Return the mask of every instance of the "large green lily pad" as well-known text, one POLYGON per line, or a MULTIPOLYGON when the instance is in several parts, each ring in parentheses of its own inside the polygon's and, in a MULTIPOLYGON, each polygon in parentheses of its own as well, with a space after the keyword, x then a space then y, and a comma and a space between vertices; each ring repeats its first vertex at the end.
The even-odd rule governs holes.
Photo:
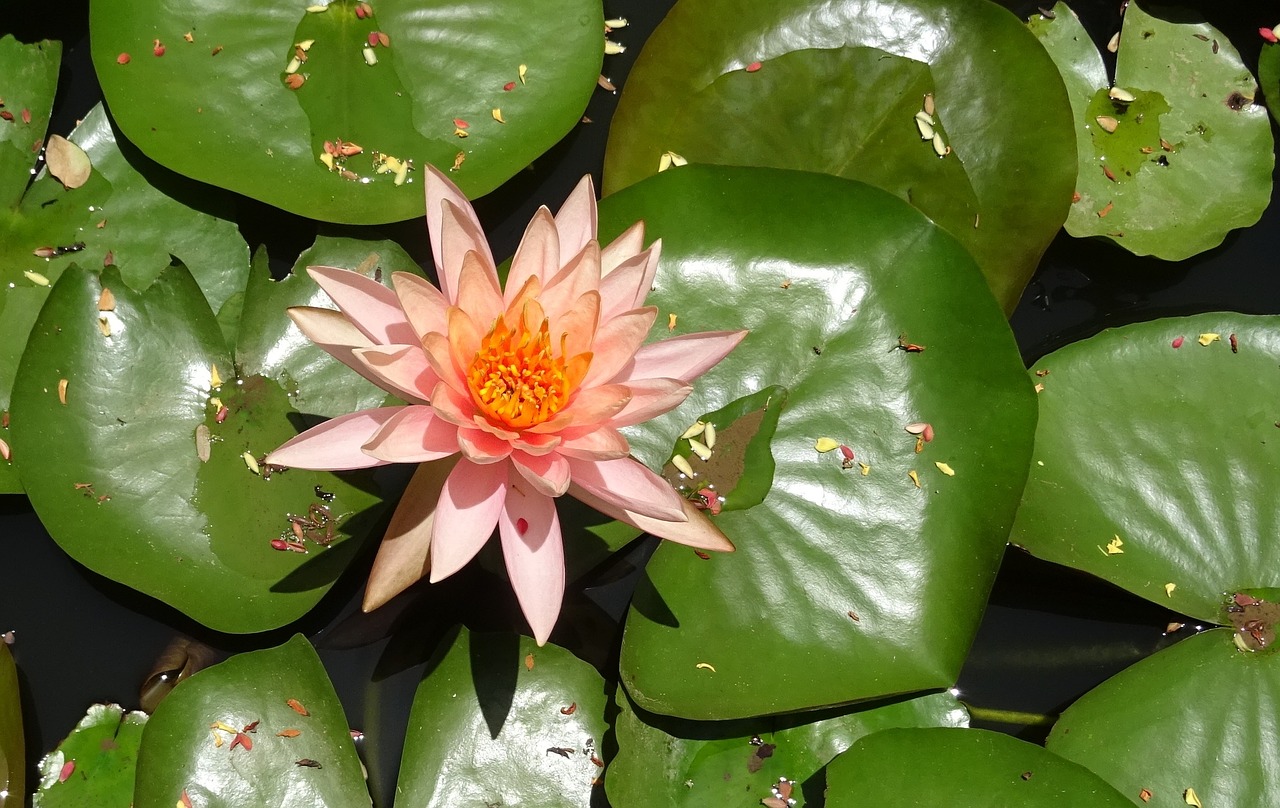
POLYGON ((1131 806, 1130 801, 1091 771, 1035 745, 996 732, 967 729, 934 728, 930 729, 890 729, 864 737, 828 766, 827 807, 832 808, 877 805, 910 806, 948 805, 954 808, 1056 808, 1069 804, 1099 808, 1131 806))
POLYGON ((1280 118, 1280 45, 1268 43, 1263 46, 1259 59, 1258 78, 1267 106, 1273 117, 1280 118))
POLYGON ((609 769, 606 784, 611 805, 615 808, 677 808, 744 803, 768 796, 781 777, 796 783, 793 796, 801 807, 822 786, 806 782, 860 737, 891 727, 916 726, 967 727, 968 714, 949 693, 937 694, 860 709, 724 722, 693 722, 660 717, 639 710, 619 691, 620 714, 616 722, 619 752, 609 769))
POLYGON ((601 220, 606 237, 639 218, 647 221, 649 238, 663 238, 662 262, 649 301, 662 311, 653 337, 723 329, 750 329, 747 339, 698 383, 683 406, 628 433, 634 454, 655 469, 667 460, 678 437, 699 417, 776 383, 789 392, 769 447, 776 465, 768 494, 759 505, 714 516, 738 551, 704 558, 685 546, 664 543, 650 561, 628 616, 621 656, 623 685, 644 710, 693 718, 735 718, 815 708, 952 685, 981 616, 1025 477, 1035 416, 1035 400, 1007 325, 970 257, 956 240, 901 200, 872 186, 823 175, 767 169, 688 166, 648 180, 602 201, 601 220), (918 454, 906 425, 929 421, 937 437, 918 454), (819 453, 814 443, 825 436, 850 447, 857 460, 843 464, 841 451, 819 453))
POLYGON ((7 644, 0 640, 0 808, 21 805, 25 791, 25 760, 23 727, 17 670, 7 644))
MULTIPOLYGON (((367 474, 338 475, 297 470, 274 474, 258 463, 264 455, 297 433, 294 380, 265 374, 291 366, 291 354, 319 351, 295 333, 282 336, 278 346, 279 364, 233 359, 206 299, 183 266, 168 269, 144 292, 133 291, 113 267, 98 273, 72 267, 63 273, 41 312, 20 366, 14 392, 14 452, 57 458, 58 462, 21 465, 26 492, 46 528, 68 553, 93 570, 170 603, 206 625, 222 631, 253 632, 280 626, 302 615, 316 603, 350 561, 377 518, 380 503, 367 474), (301 525, 309 553, 279 552, 269 542, 277 538, 294 539, 291 514, 324 525, 301 525), (105 288, 113 291, 114 310, 99 312, 105 288)), ((285 318, 282 309, 241 319, 242 331, 254 334, 262 322, 285 318)), ((363 382, 353 373, 332 383, 363 382)))
POLYGON ((1045 388, 1040 395, 1040 419, 1030 477, 1011 540, 1043 558, 1089 572, 1180 613, 1222 624, 1226 595, 1242 590, 1280 586, 1280 548, 1274 540, 1280 525, 1274 490, 1280 471, 1280 433, 1273 392, 1280 362, 1280 318, 1214 313, 1113 328, 1045 356, 1032 368, 1045 388))
POLYGON ((372 2, 370 16, 357 17, 357 0, 259 3, 247 14, 243 4, 229 0, 179 2, 94 0, 91 7, 91 41, 95 66, 106 97, 124 132, 148 155, 182 174, 228 188, 301 215, 335 222, 380 223, 422 216, 421 167, 428 162, 445 168, 465 159, 452 176, 471 197, 491 191, 553 145, 577 122, 595 85, 602 59, 603 19, 600 5, 589 0, 551 0, 513 5, 499 0, 372 2), (321 162, 325 141, 360 145, 364 152, 340 160, 334 171, 321 162), (378 154, 413 161, 414 167, 398 185, 395 172, 377 173, 378 154), (300 53, 307 58, 295 71, 306 80, 297 90, 285 84, 290 63, 300 53), (367 45, 381 32, 388 44, 367 45))
POLYGON ((322 805, 354 808, 370 804, 359 759, 339 700, 316 653, 300 634, 279 647, 242 654, 198 673, 178 685, 157 708, 144 733, 138 761, 136 808, 172 808, 184 792, 198 808, 240 808, 251 805, 284 808, 311 808, 322 805))
MULTIPOLYGON (((1075 176, 1069 104, 1055 67, 1011 13, 985 0, 907 0, 888 5, 862 0, 834 4, 807 0, 745 4, 724 0, 679 2, 648 40, 629 77, 611 129, 605 168, 605 192, 612 193, 658 171, 662 154, 671 150, 692 162, 802 169, 866 181, 911 202, 958 238, 976 258, 1000 304, 1011 313, 1044 250, 1065 218, 1075 176), (914 118, 929 91, 936 100, 935 123, 951 153, 941 160, 921 137, 914 118)), ((832 228, 856 227, 856 223, 830 220, 832 228)), ((767 206, 771 194, 756 201, 767 206)))
MULTIPOLYGON (((176 256, 185 262, 208 303, 215 309, 244 288, 249 266, 248 247, 238 233, 229 196, 185 180, 165 170, 116 139, 111 122, 101 106, 95 107, 68 138, 86 151, 94 170, 85 185, 69 191, 45 171, 13 207, 0 209, 0 410, 9 410, 14 375, 34 321, 48 294, 48 287, 72 261, 95 267, 109 260, 119 266, 125 282, 137 290, 148 286, 176 256), (32 251, 44 247, 74 248, 50 259, 38 257, 32 251)), ((21 492, 18 476, 12 464, 0 461, 0 492, 21 492)), ((14 463, 21 463, 22 453, 14 453, 14 463)))
POLYGON ((1255 223, 1270 201, 1274 146, 1265 110, 1254 102, 1258 86, 1230 41, 1220 31, 1181 12, 1148 13, 1134 1, 1128 5, 1117 56, 1115 86, 1136 98, 1130 103, 1112 102, 1104 62, 1076 15, 1062 3, 1055 4, 1053 20, 1037 14, 1028 24, 1062 71, 1071 98, 1079 156, 1078 200, 1072 205, 1065 227, 1072 236, 1102 236, 1134 253, 1178 261, 1217 246, 1229 231, 1255 223))
POLYGON ((609 692, 596 669, 555 645, 538 646, 531 638, 510 634, 471 633, 462 627, 427 665, 427 672, 418 687, 410 714, 396 795, 396 806, 535 805, 550 808, 594 805, 592 795, 603 772, 601 745, 608 726, 604 720, 609 692))
POLYGON ((51 112, 61 55, 61 43, 47 40, 30 44, 19 43, 11 34, 0 38, 0 112, 7 112, 8 116, 0 116, 0 206, 9 207, 17 204, 30 178, 29 171, 40 149, 51 112))
POLYGON ((40 761, 41 782, 33 797, 33 808, 77 808, 90 805, 100 808, 132 808, 138 750, 148 717, 144 712, 127 712, 116 704, 97 704, 90 707, 85 716, 55 750, 40 761))
POLYGON ((1062 714, 1046 742, 1049 749, 1094 771, 1126 795, 1136 799, 1144 788, 1152 794, 1150 805, 1195 805, 1186 795, 1191 788, 1203 806, 1275 805, 1280 799, 1280 774, 1270 763, 1280 751, 1273 721, 1280 704, 1280 667, 1273 653, 1241 651, 1233 642, 1231 630, 1219 629, 1193 636, 1130 667, 1083 696, 1062 714))

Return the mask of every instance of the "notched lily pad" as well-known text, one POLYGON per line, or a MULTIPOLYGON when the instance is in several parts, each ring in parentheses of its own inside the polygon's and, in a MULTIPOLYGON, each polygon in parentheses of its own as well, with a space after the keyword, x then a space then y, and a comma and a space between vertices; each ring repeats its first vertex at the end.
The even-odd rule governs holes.
POLYGON ((1220 31, 1185 12, 1167 10, 1151 13, 1134 1, 1128 5, 1120 38, 1113 92, 1101 57, 1074 12, 1062 3, 1055 4, 1052 18, 1036 14, 1028 23, 1064 76, 1074 114, 1078 145, 1079 179, 1065 229, 1073 236, 1101 236, 1134 253, 1178 261, 1219 245, 1228 231, 1255 223, 1270 201, 1274 146, 1265 111, 1257 103, 1258 87, 1233 45, 1220 31))
POLYGON ((20 42, 10 34, 0 37, 0 160, 0 207, 16 206, 30 178, 29 170, 38 156, 50 115, 56 85, 61 54, 61 43, 47 40, 29 44, 20 42))
POLYGON ((61 742, 56 750, 42 758, 38 766, 41 780, 32 802, 34 808, 74 808, 90 805, 100 808, 130 808, 133 804, 135 774, 138 750, 148 717, 144 712, 127 712, 116 704, 96 704, 91 707, 69 736, 61 742))

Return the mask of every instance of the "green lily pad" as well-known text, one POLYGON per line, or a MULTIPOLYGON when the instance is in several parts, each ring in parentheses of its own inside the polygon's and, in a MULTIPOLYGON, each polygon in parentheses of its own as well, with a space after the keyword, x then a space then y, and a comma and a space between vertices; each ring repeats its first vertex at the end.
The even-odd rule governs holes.
POLYGON ((604 681, 593 667, 553 644, 539 647, 531 638, 506 634, 472 633, 462 627, 427 665, 427 674, 419 684, 411 710, 396 794, 397 806, 527 805, 554 806, 592 806, 592 793, 603 771, 599 748, 607 728, 604 716, 609 697, 604 681))
POLYGON ((136 808, 171 808, 185 791, 193 805, 203 808, 229 808, 252 805, 285 808, 309 808, 320 805, 357 807, 370 804, 359 759, 341 705, 316 652, 299 634, 280 647, 246 653, 199 672, 177 686, 158 706, 143 735, 137 774, 136 808))
POLYGON ((29 171, 38 155, 51 112, 61 55, 61 43, 47 40, 30 44, 19 43, 12 35, 0 37, 0 110, 9 114, 0 118, 0 206, 9 207, 17 204, 30 178, 29 171))
MULTIPOLYGON (((244 288, 249 266, 248 248, 234 223, 232 198, 177 177, 116 140, 112 124, 101 106, 94 107, 69 138, 87 152, 95 170, 86 184, 69 192, 55 179, 43 172, 15 207, 0 209, 0 411, 9 410, 14 375, 33 323, 48 294, 48 287, 72 261, 95 266, 110 261, 119 266, 125 282, 137 290, 148 286, 176 256, 185 262, 208 302, 215 309, 244 288), (41 247, 73 248, 47 260, 32 253, 41 247)), ((13 464, 0 461, 0 492, 14 493, 22 491, 13 464)), ((21 463, 21 453, 14 453, 14 463, 21 463)))
POLYGON ((1270 387, 1280 360, 1280 318, 1214 313, 1182 318, 1168 318, 1109 330, 1045 356, 1033 367, 1045 389, 1039 396, 1040 418, 1031 473, 1011 539, 1040 557, 1091 573, 1172 610, 1221 624, 1226 595, 1251 588, 1280 586, 1280 549, 1273 540, 1280 522, 1272 485, 1280 469, 1280 421, 1270 387), (1230 346, 1234 334, 1238 354, 1230 346))
POLYGON ((33 797, 33 808, 75 808, 92 804, 96 808, 130 808, 133 804, 135 771, 139 746, 148 718, 144 712, 127 712, 116 704, 97 704, 90 707, 85 716, 55 750, 40 761, 41 782, 33 797))
POLYGON ((25 791, 25 760, 23 726, 17 670, 7 644, 0 642, 0 808, 21 805, 25 791))
MULTIPOLYGON (((59 462, 22 464, 23 484, 46 529, 70 555, 93 570, 161 599, 217 631, 252 632, 277 627, 301 616, 321 598, 354 555, 382 509, 367 474, 340 475, 295 470, 274 474, 258 460, 298 431, 288 418, 295 410, 283 380, 255 374, 260 368, 234 361, 205 298, 184 266, 168 269, 143 293, 128 287, 114 267, 95 273, 74 267, 65 270, 41 312, 20 365, 14 391, 14 452, 54 457, 59 462), (278 552, 269 542, 278 537, 294 539, 290 517, 296 513, 322 525, 302 525, 309 553, 278 552), (104 288, 112 290, 115 310, 99 315, 104 288), (106 316, 110 335, 100 329, 106 316)), ((296 335, 282 340, 282 354, 305 349, 296 335)), ((253 317, 243 322, 251 333, 253 317)))
POLYGON ((769 447, 777 468, 762 504, 713 516, 738 550, 704 559, 687 547, 666 543, 652 556, 628 616, 621 656, 623 683, 640 708, 690 718, 734 718, 809 709, 952 685, 976 630, 1024 481, 1035 420, 1035 400, 1006 322, 972 261, 959 243, 913 208, 878 188, 825 175, 776 170, 691 165, 648 180, 602 201, 601 222, 606 236, 645 218, 650 238, 663 238, 662 260, 650 302, 677 321, 660 316, 654 337, 724 329, 750 329, 750 335, 696 385, 681 408, 627 432, 635 456, 655 469, 667 460, 678 436, 698 417, 775 384, 790 391, 769 447), (937 437, 918 454, 907 424, 930 422, 937 437), (819 453, 814 443, 825 436, 851 448, 857 461, 845 465, 841 452, 819 453))
POLYGON ((1046 742, 1049 750, 1092 770, 1132 799, 1145 789, 1152 793, 1151 805, 1195 804, 1184 796, 1191 788, 1204 806, 1273 805, 1280 801, 1280 775, 1269 763, 1280 750, 1273 726, 1280 699, 1280 665, 1272 652, 1252 653, 1237 649, 1228 630, 1212 630, 1189 638, 1131 666, 1083 696, 1062 714, 1046 742))
POLYGON ((93 60, 105 95, 124 132, 149 156, 181 173, 312 218, 368 225, 422 216, 421 166, 428 162, 446 168, 465 158, 452 177, 473 198, 494 189, 556 143, 579 119, 597 79, 601 63, 603 19, 600 5, 589 0, 556 0, 514 5, 500 1, 372 3, 368 17, 356 0, 320 1, 311 14, 306 2, 258 5, 250 12, 232 0, 179 2, 94 0, 90 23, 93 60), (321 161, 325 140, 361 146, 362 153, 340 158, 332 171, 321 161), (378 154, 413 161, 414 167, 398 185, 395 172, 377 173, 378 154), (297 90, 286 85, 291 59, 306 56, 294 74, 306 80, 297 90), (388 43, 368 45, 381 32, 388 43))
POLYGON ((620 714, 615 724, 620 752, 609 768, 605 785, 613 808, 676 808, 747 803, 767 796, 782 776, 797 784, 793 796, 802 807, 811 791, 821 792, 821 786, 807 781, 860 737, 891 727, 939 726, 960 727, 968 725, 968 714, 949 693, 937 694, 860 709, 711 723, 665 718, 640 711, 619 691, 620 714))
POLYGON ((1267 105, 1273 117, 1280 116, 1280 45, 1268 43, 1263 45, 1259 58, 1258 79, 1267 105))
POLYGON ((1085 805, 1095 808, 1131 806, 1130 801, 1091 771, 1032 744, 995 732, 971 729, 929 728, 884 730, 861 739, 828 766, 827 807, 834 808, 875 805, 945 805, 957 808, 987 808, 991 806, 1017 806, 1021 808, 1057 808, 1064 805, 1085 805))
POLYGON ((1135 2, 1128 4, 1117 57, 1115 86, 1136 98, 1129 104, 1111 101, 1103 59, 1074 13, 1062 3, 1055 4, 1053 20, 1036 14, 1028 24, 1064 74, 1075 118, 1079 159, 1078 200, 1073 203, 1065 227, 1072 236, 1101 236, 1136 254, 1178 261, 1219 245, 1230 230, 1254 224, 1270 202, 1274 158, 1272 137, 1265 110, 1254 102, 1258 86, 1227 37, 1212 26, 1178 12, 1150 14, 1135 2))
MULTIPOLYGON (((1069 106, 1057 70, 1012 14, 987 0, 907 0, 887 6, 864 0, 833 4, 806 0, 745 4, 723 0, 680 2, 650 37, 631 72, 610 131, 603 186, 608 194, 659 171, 661 155, 670 150, 693 162, 803 169, 866 181, 907 200, 952 233, 973 254, 1006 313, 1012 311, 1043 252, 1065 218, 1075 176, 1069 106), (922 140, 914 117, 929 91, 936 100, 935 124, 952 152, 940 160, 931 143, 922 140)), ((836 228, 857 224, 831 221, 836 228)))

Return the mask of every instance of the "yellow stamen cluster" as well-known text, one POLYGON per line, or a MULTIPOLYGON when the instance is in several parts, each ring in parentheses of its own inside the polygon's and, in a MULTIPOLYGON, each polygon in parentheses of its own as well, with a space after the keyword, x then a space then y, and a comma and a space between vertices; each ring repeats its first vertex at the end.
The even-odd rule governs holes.
POLYGON ((485 415, 498 425, 517 430, 528 428, 548 420, 564 406, 570 392, 563 358, 552 354, 548 323, 544 318, 537 331, 531 331, 522 317, 513 331, 501 316, 483 341, 468 371, 468 382, 474 400, 485 415))

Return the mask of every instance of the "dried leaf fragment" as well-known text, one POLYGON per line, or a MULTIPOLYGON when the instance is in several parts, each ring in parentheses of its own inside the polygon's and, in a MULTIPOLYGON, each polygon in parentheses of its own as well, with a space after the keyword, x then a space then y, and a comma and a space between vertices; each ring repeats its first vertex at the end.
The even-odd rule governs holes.
POLYGON ((58 397, 61 404, 65 406, 67 403, 67 395, 68 379, 64 378, 59 380, 58 387, 58 397))
POLYGON ((1184 793, 1184 801, 1195 808, 1204 808, 1198 796, 1193 788, 1188 788, 1184 793))
POLYGON ((104 287, 101 292, 98 301, 98 311, 105 312, 115 310, 116 304, 114 294, 109 288, 104 287))
POLYGON ((89 178, 92 167, 88 155, 77 145, 57 134, 49 137, 46 147, 46 162, 49 172, 61 182, 67 190, 81 187, 89 178))
POLYGON ((1142 788, 1139 793, 1139 797, 1144 803, 1149 802, 1153 795, 1153 792, 1146 788, 1142 788))
POLYGON ((948 476, 955 476, 955 472, 946 462, 935 461, 935 466, 944 474, 948 476))
POLYGON ((202 423, 197 426, 195 432, 195 440, 198 459, 203 463, 208 462, 211 455, 211 443, 212 437, 208 426, 202 423))
POLYGON ((502 112, 500 108, 493 108, 491 111, 491 115, 495 121, 501 124, 505 124, 506 122, 503 117, 502 112))
POLYGON ((286 700, 286 705, 290 707, 294 711, 300 715, 305 716, 309 716, 309 711, 296 699, 291 698, 286 700))
POLYGON ((921 486, 918 474, 915 470, 909 470, 908 475, 915 487, 920 490, 921 486))
POLYGON ((531 671, 534 667, 535 663, 534 656, 531 652, 525 656, 524 663, 527 671, 531 671))
POLYGON ((276 733, 278 737, 293 738, 300 736, 301 732, 299 729, 293 728, 287 728, 276 733))

